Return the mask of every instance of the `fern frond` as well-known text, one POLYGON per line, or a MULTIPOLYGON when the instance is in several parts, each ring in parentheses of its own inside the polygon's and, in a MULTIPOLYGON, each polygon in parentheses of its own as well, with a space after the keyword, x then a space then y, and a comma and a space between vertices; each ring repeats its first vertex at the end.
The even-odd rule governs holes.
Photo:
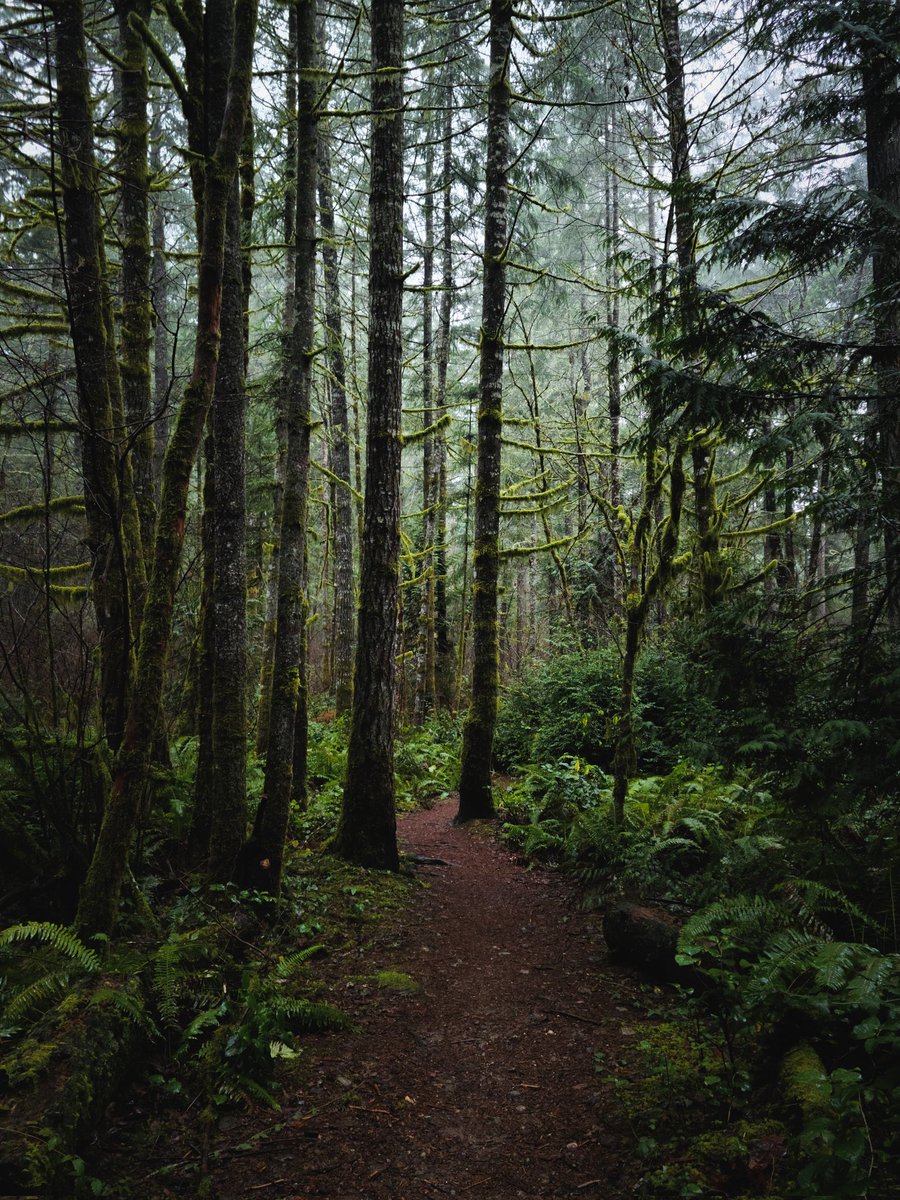
POLYGON ((89 1004, 94 1007, 109 1004, 121 1013, 134 1025, 152 1037, 158 1036, 158 1029, 149 1015, 141 998, 122 988, 103 986, 94 990, 89 999, 89 1004))
POLYGON ((338 1009, 330 1004, 276 995, 272 1000, 272 1006, 279 1014, 288 1020, 297 1032, 318 1033, 344 1030, 348 1028, 350 1023, 347 1017, 338 1009))
POLYGON ((39 1007, 46 1007, 57 1000, 69 984, 71 977, 71 969, 62 968, 57 971, 45 974, 18 992, 9 1000, 4 1009, 4 1017, 13 1022, 39 1007))
POLYGON ((47 922, 30 922, 9 927, 0 932, 0 946, 26 941, 34 941, 48 945, 80 966, 86 973, 93 974, 100 970, 101 964, 97 954, 83 943, 71 930, 63 926, 47 922))
POLYGON ((263 1103, 274 1111, 280 1111, 281 1106, 272 1094, 258 1082, 247 1076, 230 1070, 217 1081, 218 1090, 230 1100, 247 1102, 253 1100, 263 1103))
POLYGON ((189 1048, 189 1044, 205 1030, 218 1026, 222 1015, 221 1006, 204 1010, 198 1014, 188 1025, 183 1034, 181 1044, 176 1054, 176 1058, 189 1048))
POLYGON ((321 943, 305 948, 280 958, 275 969, 275 976, 282 981, 289 979, 297 968, 325 949, 321 943))

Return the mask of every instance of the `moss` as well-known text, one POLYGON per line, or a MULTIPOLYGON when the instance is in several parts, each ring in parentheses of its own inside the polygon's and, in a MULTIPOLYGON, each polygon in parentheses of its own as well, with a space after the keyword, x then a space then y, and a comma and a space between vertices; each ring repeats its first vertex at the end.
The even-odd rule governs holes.
POLYGON ((0 1075, 5 1076, 8 1092, 0 1108, 0 1122, 4 1127, 3 1168, 16 1169, 22 1180, 45 1196, 72 1195, 71 1161, 81 1139, 94 1128, 129 1068, 139 1038, 135 1024, 117 1006, 89 1004, 89 991, 70 991, 56 1007, 36 1025, 33 1032, 11 1048, 0 1063, 0 1075))
POLYGON ((420 990, 420 986, 414 978, 406 973, 391 969, 387 969, 378 972, 371 977, 377 986, 385 990, 407 993, 414 993, 420 990))

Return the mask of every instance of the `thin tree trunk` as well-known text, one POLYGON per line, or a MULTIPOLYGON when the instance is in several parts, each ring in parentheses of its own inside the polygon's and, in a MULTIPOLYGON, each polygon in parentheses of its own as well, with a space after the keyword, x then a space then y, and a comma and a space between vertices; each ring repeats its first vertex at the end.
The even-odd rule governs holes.
MULTIPOLYGON (((423 502, 422 551, 420 566, 422 596, 419 619, 416 674, 415 717, 417 724, 422 724, 435 703, 435 557, 436 513, 439 497, 439 463, 435 434, 426 432, 423 442, 422 498, 423 502)), ((430 130, 426 127, 425 197, 424 201, 425 239, 423 250, 423 367, 422 372, 423 426, 427 431, 434 422, 433 369, 433 344, 434 222, 433 174, 433 147, 430 143, 430 130)))
POLYGON ((512 0, 491 0, 484 252, 478 427, 478 461, 475 509, 473 637, 473 663, 471 703, 463 731, 457 822, 494 816, 491 776, 494 732, 496 723, 499 685, 498 604, 500 487, 502 435, 502 412, 506 278, 510 90, 509 77, 513 15, 512 0))
POLYGON ((149 80, 145 41, 129 19, 132 13, 145 23, 149 18, 151 0, 116 0, 115 7, 119 25, 122 63, 119 74, 121 113, 118 132, 120 148, 118 168, 120 194, 122 306, 120 367, 124 407, 132 448, 132 468, 143 546, 152 545, 156 512, 153 475, 154 427, 151 418, 151 248, 149 218, 150 177, 148 167, 149 131, 149 80))
MULTIPOLYGON (((153 397, 154 428, 154 502, 158 502, 163 462, 169 438, 170 372, 170 360, 168 295, 169 285, 166 258, 165 212, 161 200, 157 197, 152 210, 152 246, 151 301, 156 320, 153 335, 154 381, 153 397)), ((151 173, 154 179, 158 179, 161 169, 161 161, 158 143, 154 140, 150 154, 151 173)), ((152 546, 152 538, 147 544, 147 550, 152 546)))
MULTIPOLYGON (((453 107, 451 102, 454 74, 453 63, 447 63, 444 123, 442 141, 442 171, 441 175, 442 225, 441 286, 435 359, 436 381, 436 412, 438 417, 444 417, 448 404, 447 387, 450 352, 453 293, 453 231, 452 208, 453 138, 453 107)), ((435 451, 437 459, 438 489, 436 501, 434 572, 435 576, 435 683, 436 701, 441 707, 449 708, 453 702, 454 682, 454 665, 447 597, 447 514, 448 508, 446 431, 442 426, 435 436, 435 451)))
POLYGON ((403 248, 403 0, 371 0, 372 71, 372 123, 370 197, 368 432, 367 437, 365 505, 355 680, 342 815, 335 842, 337 853, 360 865, 398 869, 393 769, 397 618, 399 595, 403 248))
MULTIPOLYGON (((683 334, 691 333, 697 325, 696 266, 696 227, 692 190, 683 57, 681 44, 678 0, 660 0, 659 9, 666 79, 666 100, 671 158, 672 198, 675 220, 676 253, 679 270, 678 303, 683 334)), ((714 606, 723 596, 725 578, 719 544, 719 515, 717 511, 713 453, 703 432, 699 430, 694 433, 690 446, 697 540, 695 551, 701 606, 705 609, 714 606)))
MULTIPOLYGON (((115 923, 127 859, 160 715, 164 669, 171 636, 175 595, 179 578, 191 473, 213 394, 217 364, 227 202, 238 159, 249 102, 257 0, 235 0, 235 29, 225 113, 215 150, 202 167, 204 177, 197 307, 197 330, 193 368, 165 459, 152 569, 143 616, 136 678, 123 741, 116 758, 111 793, 89 871, 81 893, 77 921, 79 928, 93 932, 110 932, 115 923)), ((228 47, 219 46, 223 69, 228 57, 228 47)), ((72 6, 64 4, 57 12, 66 13, 72 6)))
POLYGON ((277 896, 280 890, 291 795, 304 795, 305 779, 293 779, 298 738, 301 743, 300 761, 305 762, 307 675, 305 627, 307 607, 305 592, 311 397, 315 326, 316 246, 317 120, 318 91, 314 72, 317 65, 315 0, 298 0, 297 8, 298 88, 296 258, 295 316, 289 365, 290 379, 287 410, 287 454, 278 574, 277 622, 264 788, 255 819, 253 847, 256 860, 250 880, 277 896))
POLYGON ((874 52, 862 71, 866 124, 867 183, 878 228, 872 258, 872 289, 875 340, 880 347, 876 365, 879 389, 876 403, 877 453, 881 487, 880 513, 885 567, 884 586, 888 627, 896 634, 900 629, 900 404, 897 399, 900 386, 900 240, 898 233, 900 202, 900 94, 896 55, 874 52))
POLYGON ((140 529, 129 458, 125 456, 120 478, 119 455, 124 449, 125 421, 106 268, 95 155, 82 0, 73 0, 54 9, 59 122, 58 137, 61 189, 64 215, 65 283, 75 356, 88 546, 92 563, 92 592, 100 643, 100 695, 104 729, 113 750, 121 745, 133 675, 134 608, 145 582, 140 529))
POLYGON ((335 708, 338 715, 349 712, 352 700, 355 599, 353 564, 353 520, 350 463, 350 445, 346 380, 347 376, 343 334, 330 149, 327 133, 323 128, 319 141, 319 199, 325 296, 325 320, 331 401, 331 470, 340 482, 334 486, 334 635, 333 639, 335 708))
POLYGON ((288 34, 285 105, 287 113, 287 130, 284 161, 285 193, 283 215, 283 231, 285 247, 281 351, 281 374, 278 392, 275 427, 276 445, 272 500, 272 531, 271 552, 266 579, 265 606, 255 750, 260 759, 266 756, 271 712, 271 692, 277 622, 279 565, 284 485, 287 456, 287 431, 286 418, 291 382, 290 362, 291 346, 296 310, 296 263, 297 89, 297 12, 295 3, 288 7, 288 34))

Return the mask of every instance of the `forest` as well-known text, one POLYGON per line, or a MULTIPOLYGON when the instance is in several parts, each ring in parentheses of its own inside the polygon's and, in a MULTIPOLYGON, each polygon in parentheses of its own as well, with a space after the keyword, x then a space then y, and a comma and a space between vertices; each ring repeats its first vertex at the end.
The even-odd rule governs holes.
POLYGON ((409 1197, 714 1197, 822 1200, 900 1195, 900 36, 893 0, 367 0, 4 0, 0 8, 0 1153, 0 1196, 409 1197))

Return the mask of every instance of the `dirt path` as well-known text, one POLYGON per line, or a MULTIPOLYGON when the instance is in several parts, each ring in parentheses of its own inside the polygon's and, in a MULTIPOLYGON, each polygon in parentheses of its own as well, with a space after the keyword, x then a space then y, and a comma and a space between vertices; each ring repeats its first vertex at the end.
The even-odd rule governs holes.
POLYGON ((402 928, 388 934, 358 962, 352 953, 331 961, 336 1001, 359 1022, 361 1032, 323 1038, 316 1047, 311 1082, 285 1106, 281 1127, 265 1138, 238 1124, 227 1137, 245 1148, 212 1170, 214 1193, 222 1200, 290 1200, 295 1197, 326 1197, 331 1200, 423 1200, 451 1196, 501 1200, 585 1196, 613 1200, 630 1195, 638 1172, 633 1144, 611 1090, 594 1070, 593 1054, 601 1049, 608 1065, 628 1058, 647 995, 628 974, 608 964, 598 921, 579 912, 568 884, 558 876, 525 868, 484 829, 451 827, 451 804, 405 816, 400 825, 402 843, 409 852, 445 860, 448 865, 420 868, 430 887, 422 889, 402 928), (385 989, 365 979, 388 969, 409 974, 419 986, 416 992, 385 989))

